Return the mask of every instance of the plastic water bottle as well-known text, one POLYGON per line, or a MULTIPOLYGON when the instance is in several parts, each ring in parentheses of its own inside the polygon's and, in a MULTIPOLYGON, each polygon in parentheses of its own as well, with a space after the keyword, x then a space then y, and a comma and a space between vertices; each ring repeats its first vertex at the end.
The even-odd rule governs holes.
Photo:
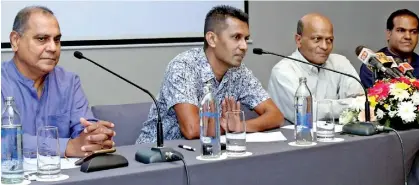
POLYGON ((201 157, 206 158, 218 158, 221 156, 220 133, 220 129, 219 114, 218 109, 217 102, 212 92, 212 84, 206 84, 204 88, 204 95, 202 100, 200 103, 200 130, 201 152, 201 157))
POLYGON ((21 183, 24 178, 22 146, 22 127, 20 117, 15 107, 13 97, 6 97, 4 111, 2 112, 1 133, 1 184, 14 184, 21 183))
POLYGON ((304 76, 299 79, 299 86, 295 94, 295 141, 297 145, 308 145, 312 144, 313 140, 313 132, 312 128, 313 124, 313 101, 311 93, 306 83, 307 80, 304 76))

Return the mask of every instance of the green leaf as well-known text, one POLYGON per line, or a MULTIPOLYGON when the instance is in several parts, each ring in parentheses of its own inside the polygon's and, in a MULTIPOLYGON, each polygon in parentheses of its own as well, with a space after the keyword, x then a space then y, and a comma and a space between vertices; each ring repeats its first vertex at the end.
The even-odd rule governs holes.
POLYGON ((389 127, 390 127, 390 119, 386 119, 385 124, 384 126, 389 127))

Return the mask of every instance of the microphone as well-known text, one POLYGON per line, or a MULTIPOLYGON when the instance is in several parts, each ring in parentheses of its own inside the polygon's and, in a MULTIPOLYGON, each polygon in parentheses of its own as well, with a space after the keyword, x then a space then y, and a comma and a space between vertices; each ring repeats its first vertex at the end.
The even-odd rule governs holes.
POLYGON ((412 73, 412 72, 414 69, 410 64, 406 62, 402 62, 401 59, 397 58, 395 60, 396 65, 397 63, 398 65, 398 69, 404 74, 410 78, 415 79, 415 77, 412 73))
POLYGON ((378 52, 376 53, 375 54, 375 58, 385 67, 389 70, 393 71, 397 76, 397 77, 401 77, 405 76, 399 71, 397 64, 394 63, 394 59, 390 56, 386 56, 383 52, 378 52))
POLYGON ((392 61, 390 60, 389 60, 388 56, 387 56, 382 52, 378 52, 376 53, 375 54, 375 58, 386 67, 390 67, 392 61))
MULTIPOLYGON (((259 48, 254 48, 253 51, 254 54, 260 55, 265 54, 265 52, 264 53, 263 49, 259 48)), ((268 53, 266 53, 266 54, 270 54, 268 53)))
POLYGON ((393 73, 395 73, 397 77, 404 77, 404 76, 399 70, 397 67, 393 68, 394 67, 393 64, 394 64, 393 61, 395 60, 391 60, 392 58, 391 56, 391 59, 382 52, 379 52, 375 53, 376 57, 380 63, 382 63, 384 67, 385 67, 389 70, 393 71, 393 73))
POLYGON ((331 69, 318 65, 307 62, 301 60, 286 56, 264 50, 260 48, 254 48, 253 51, 253 53, 259 55, 266 54, 278 56, 292 60, 298 62, 313 66, 329 71, 343 75, 354 79, 360 84, 364 91, 364 94, 366 99, 365 104, 365 120, 368 124, 370 121, 370 104, 368 99, 368 95, 367 91, 363 86, 360 80, 354 76, 350 74, 345 73, 331 69))
POLYGON ((145 150, 141 151, 137 151, 135 155, 135 159, 139 162, 147 164, 150 163, 163 162, 174 161, 169 155, 179 155, 183 160, 183 155, 171 148, 163 147, 163 128, 161 120, 160 111, 158 104, 154 96, 148 90, 143 88, 112 71, 86 57, 79 51, 75 51, 74 56, 79 59, 84 59, 92 63, 106 71, 110 73, 137 88, 149 95, 153 101, 156 107, 157 113, 157 146, 151 148, 151 151, 145 150))
POLYGON ((365 104, 365 122, 363 122, 347 124, 343 127, 343 132, 344 132, 355 135, 371 135, 379 133, 376 131, 386 131, 391 130, 390 128, 379 125, 373 124, 375 123, 370 122, 370 109, 367 91, 364 87, 359 79, 352 75, 331 69, 323 67, 319 65, 314 64, 297 59, 264 50, 260 48, 254 48, 252 53, 259 55, 266 54, 278 56, 292 60, 298 62, 313 66, 329 71, 336 73, 355 79, 361 86, 363 88, 366 99, 365 104))
MULTIPOLYGON (((357 55, 359 60, 360 60, 365 64, 369 66, 371 66, 379 70, 384 73, 387 77, 393 78, 397 78, 398 76, 391 70, 385 67, 377 57, 377 55, 371 50, 363 46, 358 46, 355 50, 356 55, 357 55)), ((384 59, 382 56, 382 55, 379 54, 380 59, 384 59)), ((387 57, 384 58, 387 59, 387 57)))
POLYGON ((393 71, 393 72, 397 74, 398 76, 402 77, 406 76, 402 73, 398 67, 398 64, 397 64, 392 56, 387 56, 388 60, 392 62, 391 63, 390 67, 393 71))

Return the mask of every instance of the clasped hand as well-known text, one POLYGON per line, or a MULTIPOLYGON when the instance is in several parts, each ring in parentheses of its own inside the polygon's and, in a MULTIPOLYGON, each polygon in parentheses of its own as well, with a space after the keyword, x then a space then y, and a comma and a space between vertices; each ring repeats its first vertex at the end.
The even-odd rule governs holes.
POLYGON ((69 156, 77 156, 79 157, 88 155, 96 150, 112 148, 115 144, 111 139, 117 134, 111 129, 114 128, 114 124, 110 122, 100 120, 95 123, 92 123, 81 117, 80 122, 85 128, 81 134, 77 138, 70 140, 71 146, 67 146, 66 155, 69 156))

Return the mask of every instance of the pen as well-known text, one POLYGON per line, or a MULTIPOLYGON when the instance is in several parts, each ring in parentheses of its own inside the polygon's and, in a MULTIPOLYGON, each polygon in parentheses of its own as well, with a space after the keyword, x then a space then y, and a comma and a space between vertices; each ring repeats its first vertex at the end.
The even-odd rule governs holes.
POLYGON ((185 145, 178 145, 179 148, 183 148, 183 149, 191 151, 195 151, 196 149, 192 147, 185 145))

